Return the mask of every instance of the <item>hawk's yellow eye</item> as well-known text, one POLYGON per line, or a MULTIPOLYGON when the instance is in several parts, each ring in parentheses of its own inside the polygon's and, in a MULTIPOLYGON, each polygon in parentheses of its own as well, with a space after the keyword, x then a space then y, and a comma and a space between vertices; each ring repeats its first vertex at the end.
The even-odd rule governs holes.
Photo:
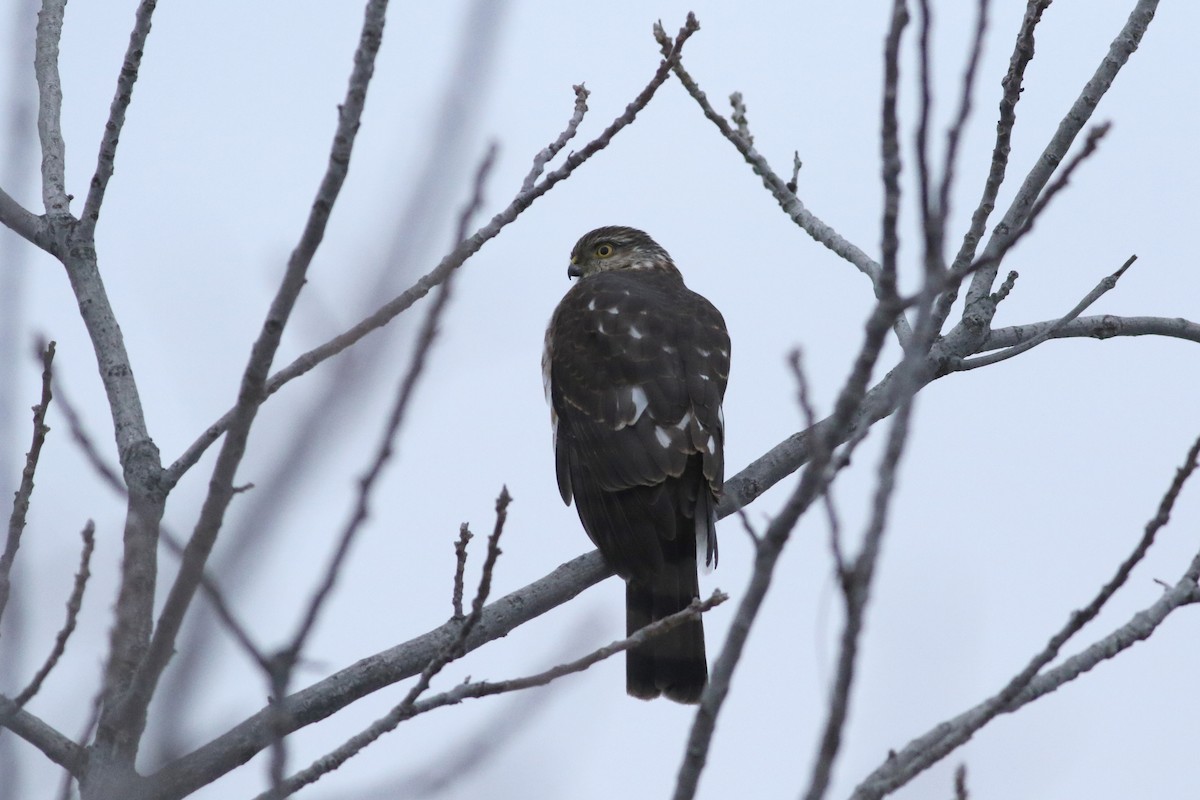
POLYGON ((597 246, 594 251, 597 257, 602 258, 608 258, 613 254, 614 250, 613 245, 606 243, 604 243, 597 246))

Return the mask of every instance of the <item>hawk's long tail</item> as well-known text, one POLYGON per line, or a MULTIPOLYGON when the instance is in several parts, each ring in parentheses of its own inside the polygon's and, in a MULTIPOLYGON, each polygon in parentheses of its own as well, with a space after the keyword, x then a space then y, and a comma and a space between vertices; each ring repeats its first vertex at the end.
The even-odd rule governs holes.
MULTIPOLYGON (((634 697, 652 699, 661 695, 682 703, 697 703, 707 682, 707 670, 703 624, 700 617, 687 621, 627 652, 627 693, 634 697)), ((626 582, 627 635, 631 635, 642 627, 686 608, 699 593, 696 561, 696 541, 694 536, 681 535, 672 540, 664 540, 664 565, 651 579, 632 578, 626 582)))

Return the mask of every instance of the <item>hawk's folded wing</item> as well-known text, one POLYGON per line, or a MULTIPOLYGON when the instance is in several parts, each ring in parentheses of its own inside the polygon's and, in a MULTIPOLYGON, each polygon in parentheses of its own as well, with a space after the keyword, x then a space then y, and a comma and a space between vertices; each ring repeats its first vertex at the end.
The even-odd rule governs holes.
POLYGON ((730 343, 721 314, 706 299, 687 289, 677 275, 650 269, 605 272, 580 280, 563 298, 548 328, 544 366, 555 425, 556 471, 564 502, 574 498, 589 535, 617 571, 625 576, 653 574, 662 563, 660 540, 697 533, 711 561, 715 554, 715 500, 723 481, 723 425, 721 405, 729 370, 730 343), (692 521, 687 531, 678 531, 680 515, 692 521))

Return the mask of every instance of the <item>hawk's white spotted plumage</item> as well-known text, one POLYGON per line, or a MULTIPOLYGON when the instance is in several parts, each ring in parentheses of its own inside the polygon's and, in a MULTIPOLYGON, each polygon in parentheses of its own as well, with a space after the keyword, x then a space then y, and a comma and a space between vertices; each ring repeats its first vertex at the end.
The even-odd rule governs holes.
MULTIPOLYGON (((688 289, 667 252, 640 230, 600 228, 582 237, 573 250, 568 275, 578 279, 556 308, 548 329, 543 364, 555 435, 555 463, 560 493, 566 503, 575 503, 586 532, 616 572, 626 581, 627 632, 631 634, 650 623, 686 608, 698 594, 698 565, 716 564, 716 508, 724 476, 724 430, 720 411, 729 370, 729 339, 720 313, 704 298, 688 289)), ((702 623, 696 618, 627 652, 627 690, 638 698, 664 695, 681 702, 697 702, 707 680, 702 623)))

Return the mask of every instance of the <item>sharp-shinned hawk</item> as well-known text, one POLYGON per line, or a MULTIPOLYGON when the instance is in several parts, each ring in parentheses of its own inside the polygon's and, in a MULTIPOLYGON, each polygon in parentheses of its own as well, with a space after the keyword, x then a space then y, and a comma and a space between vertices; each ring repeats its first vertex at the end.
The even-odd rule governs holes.
MULTIPOLYGON (((547 331, 543 367, 554 430, 557 480, 564 502, 574 501, 585 530, 612 568, 626 581, 627 634, 687 607, 698 594, 698 553, 708 565, 716 565, 717 550, 715 509, 724 475, 722 403, 730 365, 730 340, 721 314, 708 300, 688 289, 668 253, 644 232, 626 227, 602 227, 583 236, 572 250, 568 276, 578 278, 554 311, 547 331)), ((627 692, 646 700, 661 695, 683 703, 696 703, 708 680, 702 620, 695 618, 627 653, 627 692)))

